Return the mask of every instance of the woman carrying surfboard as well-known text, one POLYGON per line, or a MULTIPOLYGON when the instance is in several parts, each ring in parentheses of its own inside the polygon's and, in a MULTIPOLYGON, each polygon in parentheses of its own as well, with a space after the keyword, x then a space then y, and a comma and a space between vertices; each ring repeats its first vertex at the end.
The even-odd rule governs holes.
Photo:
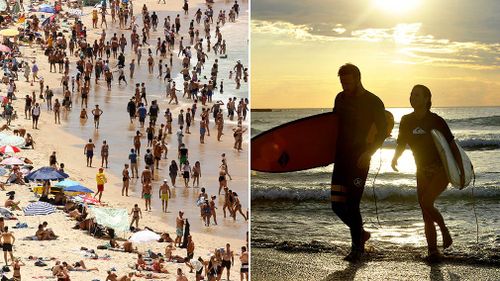
POLYGON ((433 262, 438 262, 442 257, 437 247, 437 233, 434 223, 438 223, 443 239, 443 248, 445 249, 451 246, 452 242, 452 238, 441 214, 434 204, 435 200, 446 188, 449 182, 447 175, 439 154, 434 143, 431 131, 436 129, 443 135, 451 149, 460 169, 461 179, 461 186, 464 186, 464 172, 461 157, 457 146, 454 141, 454 137, 444 119, 430 111, 431 107, 431 91, 425 86, 421 85, 417 85, 413 87, 410 98, 410 103, 414 110, 413 112, 402 117, 400 124, 397 146, 392 162, 392 168, 397 171, 397 161, 405 149, 407 143, 410 147, 414 156, 417 168, 417 194, 419 203, 422 211, 425 227, 425 233, 428 246, 428 261, 433 262))

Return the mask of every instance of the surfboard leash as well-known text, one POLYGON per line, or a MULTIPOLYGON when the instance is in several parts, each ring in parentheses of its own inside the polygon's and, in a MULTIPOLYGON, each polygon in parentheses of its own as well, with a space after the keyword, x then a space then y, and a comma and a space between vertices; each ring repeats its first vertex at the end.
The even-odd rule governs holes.
POLYGON ((378 208, 377 199, 375 191, 375 183, 380 171, 382 164, 382 151, 380 148, 380 153, 379 166, 372 182, 372 186, 373 196, 375 204, 376 216, 379 227, 381 227, 381 224, 379 219, 378 208))
POLYGON ((479 243, 479 227, 478 218, 476 210, 475 202, 474 191, 476 177, 475 173, 474 168, 471 163, 472 168, 473 178, 473 183, 471 189, 472 202, 474 217, 475 215, 476 229, 476 244, 478 247, 479 243))

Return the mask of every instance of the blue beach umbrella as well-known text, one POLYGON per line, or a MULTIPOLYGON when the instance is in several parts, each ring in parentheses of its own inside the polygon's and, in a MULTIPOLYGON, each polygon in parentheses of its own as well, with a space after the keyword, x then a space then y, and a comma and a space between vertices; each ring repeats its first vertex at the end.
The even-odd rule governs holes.
POLYGON ((54 185, 57 187, 62 187, 64 188, 64 192, 69 192, 88 193, 92 193, 94 192, 90 189, 82 185, 78 182, 66 179, 66 180, 59 182, 54 185))
POLYGON ((40 201, 38 201, 30 204, 24 208, 24 214, 27 216, 43 215, 47 215, 55 212, 56 208, 52 205, 48 203, 40 201))
POLYGON ((44 4, 40 5, 40 7, 38 11, 41 12, 50 13, 54 13, 56 12, 54 8, 54 7, 51 6, 47 4, 44 4))
POLYGON ((58 171, 55 168, 51 167, 43 167, 39 169, 32 172, 27 175, 28 180, 32 181, 41 180, 61 180, 70 176, 66 174, 58 171))

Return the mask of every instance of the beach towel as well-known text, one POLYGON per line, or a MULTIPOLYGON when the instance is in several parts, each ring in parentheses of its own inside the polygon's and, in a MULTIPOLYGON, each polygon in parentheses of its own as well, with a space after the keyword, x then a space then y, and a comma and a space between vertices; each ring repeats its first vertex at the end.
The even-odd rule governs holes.
POLYGON ((28 236, 23 238, 23 240, 38 240, 37 236, 35 235, 31 236, 28 236))
POLYGON ((119 231, 127 231, 129 227, 128 217, 128 213, 126 209, 102 208, 98 208, 89 206, 90 213, 96 218, 96 222, 104 226, 112 228, 119 231))
POLYGON ((28 228, 28 224, 27 223, 23 223, 17 222, 15 226, 12 227, 16 229, 28 228))

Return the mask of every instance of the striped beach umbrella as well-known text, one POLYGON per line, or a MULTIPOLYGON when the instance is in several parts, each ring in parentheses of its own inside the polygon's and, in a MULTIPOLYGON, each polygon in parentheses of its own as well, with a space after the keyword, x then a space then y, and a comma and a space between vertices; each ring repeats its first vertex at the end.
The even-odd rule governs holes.
POLYGON ((17 153, 21 151, 18 147, 9 145, 5 145, 0 147, 0 153, 6 154, 7 153, 17 153))
POLYGON ((26 216, 47 215, 55 212, 56 208, 52 205, 48 203, 40 201, 38 201, 30 204, 24 208, 24 213, 26 216))

